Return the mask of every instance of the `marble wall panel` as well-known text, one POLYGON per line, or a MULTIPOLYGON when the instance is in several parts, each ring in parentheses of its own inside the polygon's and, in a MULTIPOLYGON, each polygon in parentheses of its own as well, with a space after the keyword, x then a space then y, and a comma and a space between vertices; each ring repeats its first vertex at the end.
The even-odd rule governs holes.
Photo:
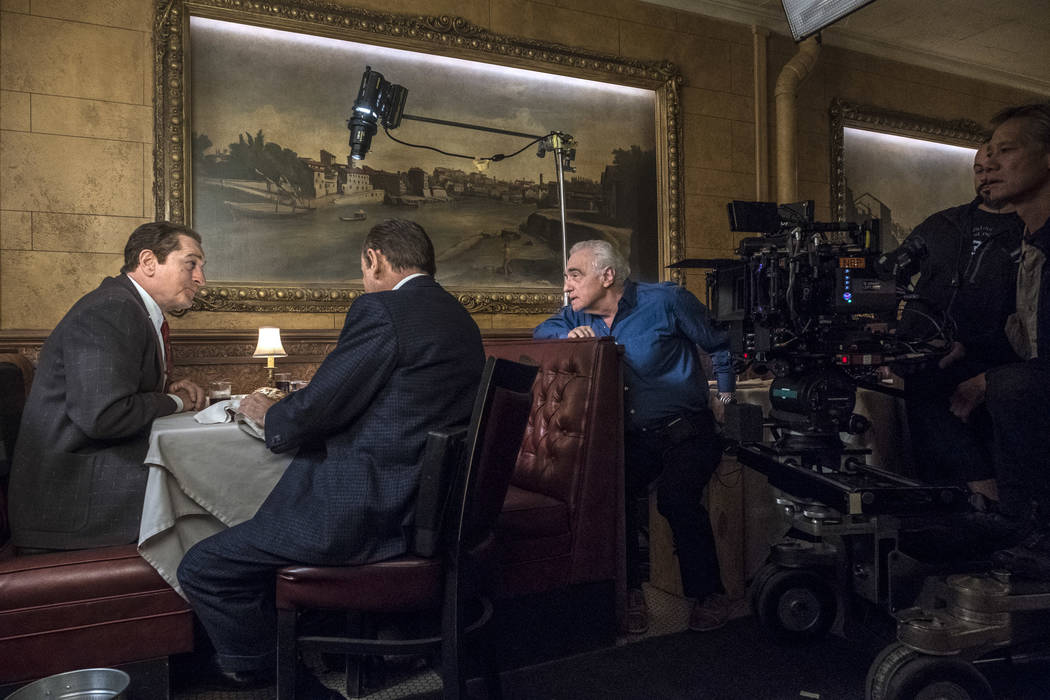
MULTIPOLYGON (((686 11, 679 10, 661 5, 631 1, 606 3, 605 0, 555 0, 556 4, 563 6, 573 6, 579 9, 594 7, 594 12, 602 13, 602 5, 609 5, 617 9, 615 15, 635 25, 642 25, 688 33, 696 36, 743 44, 750 44, 750 33, 746 26, 686 11)), ((632 31, 627 27, 621 27, 624 32, 632 31)))
POLYGON ((535 2, 524 2, 520 0, 490 0, 490 29, 495 33, 536 38, 541 40, 615 55, 620 52, 619 32, 615 23, 610 23, 607 18, 580 11, 557 8, 535 2))
POLYGON ((133 230, 150 219, 139 217, 123 217, 65 214, 38 212, 33 214, 33 250, 40 251, 82 252, 118 254, 122 255, 126 243, 133 230))
POLYGON ((753 47, 750 43, 745 45, 731 44, 730 49, 732 72, 732 91, 738 95, 749 96, 754 93, 754 60, 753 47))
POLYGON ((649 60, 669 60, 678 66, 689 86, 728 93, 732 93, 732 66, 730 42, 718 40, 710 40, 679 32, 643 25, 622 23, 621 44, 623 55, 649 60))
POLYGON ((153 143, 153 111, 151 106, 136 105, 47 95, 32 95, 32 132, 146 143, 153 143))
POLYGON ((0 209, 115 215, 142 217, 144 206, 142 192, 142 144, 5 131, 0 134, 0 209))
POLYGON ((698 115, 743 121, 754 121, 754 101, 752 97, 686 86, 682 91, 682 111, 687 115, 698 115))
POLYGON ((688 195, 704 195, 716 197, 722 197, 727 200, 753 200, 755 196, 755 177, 753 173, 747 173, 713 169, 701 167, 686 167, 684 174, 684 192, 688 195))
POLYGON ((31 97, 29 93, 4 90, 0 92, 0 129, 6 130, 29 131, 31 122, 30 115, 31 97))
POLYGON ((799 133, 797 145, 798 168, 800 176, 812 180, 829 183, 830 151, 830 141, 822 136, 809 131, 799 133))
POLYGON ((684 139, 686 163, 691 166, 708 168, 718 170, 732 170, 732 124, 730 120, 699 116, 690 116, 685 120, 684 131, 684 139))
POLYGON ((734 121, 730 122, 731 128, 732 148, 731 152, 732 170, 737 172, 752 173, 756 172, 755 161, 755 128, 753 123, 734 121))
POLYGON ((0 249, 13 249, 30 250, 32 245, 31 213, 23 211, 0 211, 0 249))
POLYGON ((32 0, 32 13, 35 15, 100 25, 138 30, 148 32, 152 31, 153 3, 149 0, 92 0, 88 2, 81 0, 32 0))
POLYGON ((122 255, 22 251, 6 250, 4 254, 0 271, 0 316, 4 328, 33 329, 52 329, 73 304, 84 294, 97 286, 104 277, 117 274, 123 262, 122 255))
POLYGON ((696 195, 687 195, 685 207, 688 224, 688 230, 686 238, 686 257, 711 257, 729 254, 735 245, 737 234, 729 232, 728 218, 726 205, 729 198, 722 196, 696 195))
POLYGON ((0 88, 11 90, 139 104, 149 101, 143 93, 143 73, 151 63, 152 57, 142 53, 141 33, 124 29, 5 12, 2 42, 0 46, 0 88))

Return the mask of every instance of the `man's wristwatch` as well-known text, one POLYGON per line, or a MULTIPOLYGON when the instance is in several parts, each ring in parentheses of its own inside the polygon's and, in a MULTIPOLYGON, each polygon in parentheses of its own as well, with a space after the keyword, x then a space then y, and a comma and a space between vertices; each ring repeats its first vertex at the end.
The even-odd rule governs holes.
POLYGON ((724 405, 729 404, 735 402, 735 392, 718 392, 717 396, 717 400, 724 405))

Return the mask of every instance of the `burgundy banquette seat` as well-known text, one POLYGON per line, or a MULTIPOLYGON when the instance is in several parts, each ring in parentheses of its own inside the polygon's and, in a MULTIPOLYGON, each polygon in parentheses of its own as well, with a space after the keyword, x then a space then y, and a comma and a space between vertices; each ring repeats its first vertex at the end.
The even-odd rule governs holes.
POLYGON ((622 585, 623 507, 623 389, 619 349, 610 337, 566 340, 530 340, 490 339, 485 341, 486 354, 540 366, 533 388, 533 403, 512 481, 497 526, 501 552, 501 597, 548 591, 582 583, 613 580, 622 585))
MULTIPOLYGON (((612 339, 543 340, 491 338, 485 340, 486 354, 539 366, 528 423, 509 491, 497 523, 501 576, 496 595, 508 598, 596 582, 614 582, 618 606, 623 600, 623 389, 619 350, 612 339)), ((138 554, 134 545, 73 552, 15 556, 9 543, 3 489, 5 471, 0 471, 0 695, 28 680, 82 667, 144 665, 149 671, 138 674, 165 688, 135 693, 136 697, 162 697, 167 693, 167 656, 193 650, 193 618, 189 606, 138 554)), ((21 409, 33 368, 23 357, 0 355, 0 376, 15 367, 24 380, 18 392, 0 388, 0 406, 21 409)))
MULTIPOLYGON (((167 657, 193 649, 193 621, 190 607, 139 555, 134 544, 88 550, 16 556, 11 543, 6 511, 6 467, 0 474, 0 696, 29 680, 81 668, 118 666, 134 670, 130 692, 133 697, 165 698, 169 690, 167 657)), ((32 365, 20 355, 0 355, 0 441, 5 446, 0 459, 10 459, 19 419, 32 377, 32 365)))

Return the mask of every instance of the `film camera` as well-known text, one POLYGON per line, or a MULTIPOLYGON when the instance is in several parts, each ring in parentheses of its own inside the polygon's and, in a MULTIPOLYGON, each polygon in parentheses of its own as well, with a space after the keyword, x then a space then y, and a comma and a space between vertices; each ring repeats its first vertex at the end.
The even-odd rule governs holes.
POLYGON ((875 385, 878 366, 924 361, 948 345, 947 338, 901 338, 894 330, 901 297, 896 282, 922 252, 906 248, 885 255, 881 252, 879 221, 822 223, 813 221, 812 202, 778 206, 774 203, 734 201, 727 206, 732 231, 761 233, 742 240, 738 249, 739 260, 717 260, 708 277, 708 305, 716 320, 729 330, 733 355, 744 365, 770 371, 776 376, 770 394, 772 419, 810 436, 833 437, 840 431, 861 432, 868 427, 853 413, 856 384, 875 385))
POLYGON ((977 559, 958 558, 915 545, 925 539, 932 523, 942 529, 969 508, 967 491, 961 487, 925 484, 867 463, 868 450, 846 447, 839 434, 864 432, 869 421, 853 413, 858 386, 879 390, 878 368, 933 362, 950 346, 950 324, 937 322, 934 336, 906 337, 897 321, 899 305, 910 298, 897 283, 912 274, 925 253, 923 241, 914 239, 890 252, 881 252, 878 220, 859 224, 813 222, 811 202, 782 206, 771 203, 733 202, 727 207, 731 230, 759 234, 741 239, 736 260, 701 261, 708 267, 708 306, 716 320, 727 328, 738 364, 772 372, 768 417, 758 405, 726 405, 725 433, 739 462, 766 475, 787 533, 771 547, 765 563, 753 576, 749 595, 756 615, 771 636, 788 643, 804 642, 835 629, 849 638, 857 624, 872 624, 871 607, 890 613, 897 623, 897 638, 873 661, 866 684, 866 700, 913 700, 922 696, 990 700, 994 695, 978 664, 1046 658, 1045 629, 1050 620, 1050 586, 1015 579, 977 559))
POLYGON ((898 540, 910 517, 955 512, 968 507, 964 489, 927 485, 865 462, 870 450, 846 446, 840 433, 861 434, 871 427, 867 418, 854 413, 858 385, 881 391, 877 370, 884 365, 928 361, 951 339, 905 338, 898 335, 896 321, 902 297, 896 281, 922 252, 904 249, 882 254, 878 219, 861 224, 814 222, 812 202, 788 205, 760 202, 733 202, 727 206, 731 230, 757 234, 742 239, 734 260, 708 261, 708 306, 717 322, 729 331, 731 348, 740 370, 750 367, 771 375, 768 417, 757 404, 726 405, 724 432, 739 462, 768 476, 788 531, 752 581, 752 603, 761 622, 778 638, 794 642, 848 627, 856 597, 892 611, 912 604, 928 567, 898 550, 898 540))

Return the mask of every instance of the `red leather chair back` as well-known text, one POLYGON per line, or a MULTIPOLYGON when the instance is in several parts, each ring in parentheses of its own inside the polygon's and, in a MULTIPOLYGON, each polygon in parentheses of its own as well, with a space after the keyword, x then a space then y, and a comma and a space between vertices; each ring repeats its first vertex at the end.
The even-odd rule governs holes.
POLYGON ((468 432, 466 485, 467 491, 462 506, 464 510, 458 538, 463 547, 472 547, 489 536, 500 513, 514 472, 524 430, 531 408, 531 391, 538 368, 503 359, 489 358, 482 381, 482 386, 491 381, 491 392, 479 392, 472 414, 472 425, 468 432))

